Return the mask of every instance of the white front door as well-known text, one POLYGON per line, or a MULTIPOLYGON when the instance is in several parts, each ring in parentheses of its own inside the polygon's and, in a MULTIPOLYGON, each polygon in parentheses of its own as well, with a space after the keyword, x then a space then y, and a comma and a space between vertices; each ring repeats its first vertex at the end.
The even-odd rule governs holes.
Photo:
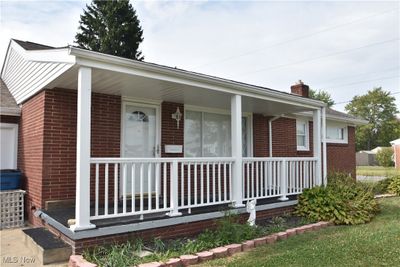
MULTIPOLYGON (((159 107, 151 105, 131 103, 124 103, 123 108, 123 131, 122 154, 123 157, 132 158, 150 158, 159 157, 159 107)), ((143 185, 140 185, 140 167, 138 164, 135 169, 135 183, 134 188, 135 194, 140 192, 140 187, 148 189, 149 179, 151 180, 152 191, 155 191, 154 183, 154 174, 147 178, 147 174, 143 181, 143 185)), ((131 179, 128 179, 133 175, 128 171, 132 168, 128 168, 126 189, 127 187, 129 193, 134 193, 129 191, 131 187, 131 179)), ((146 170, 150 167, 147 163, 142 167, 146 170)))

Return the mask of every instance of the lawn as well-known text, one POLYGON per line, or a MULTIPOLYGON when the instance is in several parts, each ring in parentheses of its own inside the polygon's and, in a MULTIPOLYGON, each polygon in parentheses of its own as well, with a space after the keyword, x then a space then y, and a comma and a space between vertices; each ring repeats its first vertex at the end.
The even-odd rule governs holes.
POLYGON ((400 175, 400 170, 397 170, 393 167, 370 166, 357 166, 356 173, 357 175, 368 176, 385 176, 400 175))
POLYGON ((241 253, 234 257, 216 260, 205 263, 202 266, 308 266, 399 266, 400 260, 400 197, 388 198, 379 200, 381 205, 381 212, 368 224, 353 226, 336 226, 323 229, 319 231, 296 236, 284 241, 280 241, 272 245, 268 245, 257 248, 249 252, 241 253))

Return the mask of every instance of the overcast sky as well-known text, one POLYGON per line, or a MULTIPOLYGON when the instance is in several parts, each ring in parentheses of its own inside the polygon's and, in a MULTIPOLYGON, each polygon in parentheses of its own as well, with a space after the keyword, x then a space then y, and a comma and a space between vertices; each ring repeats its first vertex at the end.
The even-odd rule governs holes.
MULTIPOLYGON (((254 1, 250 2, 224 1, 199 1, 193 2, 167 1, 136 1, 132 3, 136 10, 144 31, 144 42, 140 45, 146 61, 157 63, 264 86, 288 92, 291 85, 300 79, 315 89, 323 89, 329 91, 337 103, 351 100, 353 96, 363 94, 374 87, 380 86, 393 93, 400 109, 400 85, 400 5, 398 1, 387 2, 337 1, 312 2, 254 1)), ((73 43, 79 22, 79 16, 88 1, 8 1, 0 0, 1 14, 0 62, 3 62, 8 43, 11 38, 41 43, 53 46, 63 46, 73 43)), ((334 107, 339 110, 343 110, 345 104, 340 104, 334 107)))

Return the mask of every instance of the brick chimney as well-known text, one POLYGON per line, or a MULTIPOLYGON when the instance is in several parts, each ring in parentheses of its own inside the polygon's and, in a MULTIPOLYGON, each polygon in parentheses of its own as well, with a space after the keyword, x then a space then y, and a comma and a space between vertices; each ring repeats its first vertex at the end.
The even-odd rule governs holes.
POLYGON ((296 84, 291 86, 291 93, 297 95, 304 97, 309 98, 309 86, 305 84, 300 80, 296 83, 296 84))

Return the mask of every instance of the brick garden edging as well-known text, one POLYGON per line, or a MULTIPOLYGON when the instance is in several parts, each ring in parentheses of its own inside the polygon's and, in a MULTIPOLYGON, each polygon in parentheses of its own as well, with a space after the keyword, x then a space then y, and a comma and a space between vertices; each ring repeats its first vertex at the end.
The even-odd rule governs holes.
MULTIPOLYGON (((272 244, 279 240, 284 240, 293 236, 302 234, 306 232, 319 230, 334 224, 330 222, 321 222, 305 225, 299 227, 288 229, 282 232, 272 234, 267 236, 256 238, 252 240, 245 241, 240 244, 230 244, 223 247, 219 247, 205 251, 199 252, 194 255, 183 255, 178 258, 172 258, 164 262, 152 262, 140 264, 137 267, 177 267, 194 265, 206 261, 219 258, 228 257, 241 252, 248 251, 256 247, 263 246, 266 244, 272 244)), ((71 255, 68 267, 97 267, 97 265, 84 260, 81 255, 71 255)))

